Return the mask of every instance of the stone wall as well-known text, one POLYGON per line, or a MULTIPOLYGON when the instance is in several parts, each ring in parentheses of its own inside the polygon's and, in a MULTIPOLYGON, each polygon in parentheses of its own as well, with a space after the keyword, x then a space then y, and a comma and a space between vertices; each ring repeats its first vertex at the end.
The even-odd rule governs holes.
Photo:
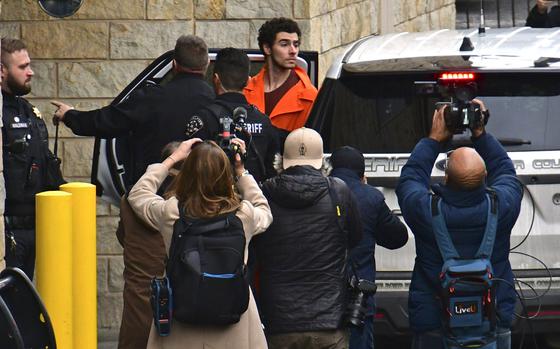
MULTIPOLYGON (((324 76, 331 61, 353 41, 373 33, 422 30, 454 27, 455 11, 454 0, 197 0, 87 0, 76 14, 66 19, 53 19, 41 11, 36 0, 1 0, 0 35, 21 38, 27 43, 35 73, 30 99, 42 112, 48 122, 51 136, 55 133, 50 121, 55 109, 48 103, 52 99, 61 100, 83 110, 96 108, 106 105, 153 59, 174 46, 175 39, 182 34, 195 34, 204 38, 210 47, 233 46, 243 48, 258 48, 256 40, 258 28, 269 18, 283 16, 297 19, 302 29, 302 49, 320 51, 320 77, 324 76)), ((113 348, 117 337, 122 305, 123 270, 122 253, 114 234, 119 209, 99 201, 97 209, 98 295, 98 320, 100 348, 113 348)), ((61 127, 60 153, 65 177, 70 180, 89 182, 94 139, 74 136, 68 129, 61 127)))

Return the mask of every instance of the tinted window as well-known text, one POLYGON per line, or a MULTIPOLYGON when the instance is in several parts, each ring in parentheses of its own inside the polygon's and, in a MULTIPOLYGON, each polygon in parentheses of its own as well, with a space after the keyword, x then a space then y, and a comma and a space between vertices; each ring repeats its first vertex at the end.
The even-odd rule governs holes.
MULTIPOLYGON (((444 99, 438 91, 437 86, 426 82, 435 80, 433 74, 414 75, 371 76, 356 76, 344 77, 338 80, 326 80, 322 88, 312 116, 313 126, 320 129, 325 138, 328 151, 342 145, 352 145, 368 153, 410 152, 420 139, 428 135, 436 102, 444 99)), ((560 74, 495 74, 477 75, 478 97, 485 102, 491 113, 487 129, 503 141, 508 151, 550 150, 560 148, 560 117, 558 113, 560 106, 560 74), (532 144, 512 145, 520 141, 530 141, 532 144)), ((470 135, 466 134, 454 136, 455 145, 468 143, 470 135)))

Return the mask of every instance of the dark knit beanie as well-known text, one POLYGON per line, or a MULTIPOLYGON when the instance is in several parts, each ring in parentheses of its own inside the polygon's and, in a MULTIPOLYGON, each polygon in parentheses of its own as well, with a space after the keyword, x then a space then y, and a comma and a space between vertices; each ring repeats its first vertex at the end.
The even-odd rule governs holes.
POLYGON ((350 146, 344 146, 339 148, 338 148, 331 154, 330 161, 331 165, 333 169, 341 168, 345 168, 351 170, 357 174, 360 178, 364 176, 365 167, 364 158, 363 154, 357 149, 350 146))

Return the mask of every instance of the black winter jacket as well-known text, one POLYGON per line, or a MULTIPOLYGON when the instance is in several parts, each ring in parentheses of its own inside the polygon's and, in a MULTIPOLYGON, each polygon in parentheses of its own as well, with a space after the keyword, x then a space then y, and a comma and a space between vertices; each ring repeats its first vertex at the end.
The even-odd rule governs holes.
POLYGON ((256 250, 260 271, 260 288, 259 299, 260 311, 265 328, 268 334, 337 329, 343 325, 343 318, 347 304, 346 293, 347 286, 346 265, 347 251, 361 239, 361 222, 354 198, 346 185, 340 179, 332 178, 328 181, 320 171, 308 166, 294 166, 263 184, 263 191, 270 204, 274 220, 269 229, 256 240, 256 250), (336 195, 341 212, 340 219, 330 194, 328 182, 336 195))
POLYGON ((123 158, 125 170, 125 184, 127 188, 131 188, 144 173, 148 165, 160 161, 162 148, 171 141, 182 141, 187 139, 186 133, 187 123, 194 112, 212 101, 214 97, 214 93, 212 89, 200 74, 186 73, 178 73, 166 85, 148 85, 135 91, 125 100, 119 104, 112 104, 103 108, 89 111, 70 110, 65 114, 64 123, 77 135, 107 138, 122 137, 119 141, 128 146, 128 152, 123 158))

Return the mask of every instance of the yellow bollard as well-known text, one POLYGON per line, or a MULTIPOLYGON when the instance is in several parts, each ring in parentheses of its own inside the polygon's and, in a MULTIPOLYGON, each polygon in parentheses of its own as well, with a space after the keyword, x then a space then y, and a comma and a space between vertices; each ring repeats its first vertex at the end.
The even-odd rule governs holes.
POLYGON ((72 194, 58 191, 48 191, 36 194, 36 283, 38 291, 45 305, 52 322, 58 348, 72 349, 73 333, 72 324, 73 320, 72 289, 72 194))
POLYGON ((61 186, 60 190, 71 193, 72 197, 73 249, 73 309, 75 309, 73 316, 73 344, 75 349, 97 349, 97 285, 96 254, 96 189, 94 185, 87 183, 69 183, 61 186))

